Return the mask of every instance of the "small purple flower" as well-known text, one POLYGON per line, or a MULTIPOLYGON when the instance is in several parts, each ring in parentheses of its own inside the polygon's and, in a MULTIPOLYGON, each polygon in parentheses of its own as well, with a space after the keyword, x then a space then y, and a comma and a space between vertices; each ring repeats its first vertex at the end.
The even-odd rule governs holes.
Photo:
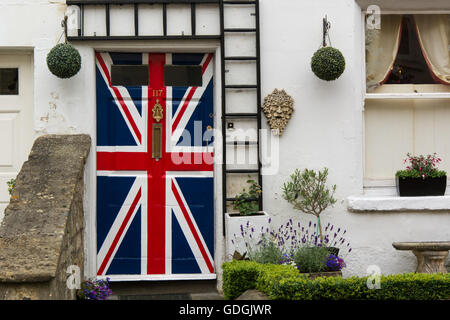
POLYGON ((327 259, 327 267, 334 271, 339 271, 346 266, 344 260, 336 255, 330 254, 328 258, 327 259))

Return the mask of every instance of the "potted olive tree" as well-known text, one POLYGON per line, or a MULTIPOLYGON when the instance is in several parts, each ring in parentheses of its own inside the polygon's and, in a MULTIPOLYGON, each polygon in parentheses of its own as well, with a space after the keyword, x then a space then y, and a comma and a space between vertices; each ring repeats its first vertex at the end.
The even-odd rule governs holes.
POLYGON ((410 162, 409 163, 405 170, 400 170, 396 172, 396 185, 399 196, 435 196, 444 195, 446 190, 447 180, 446 172, 436 168, 441 161, 441 158, 437 157, 435 153, 431 155, 423 156, 425 155, 414 156, 408 153, 404 163, 410 162))
POLYGON ((296 169, 294 173, 290 176, 290 181, 283 184, 283 197, 296 209, 308 214, 314 215, 317 219, 318 234, 320 235, 320 243, 325 244, 320 217, 320 214, 331 205, 331 206, 336 203, 336 199, 333 197, 336 189, 336 184, 329 188, 326 186, 326 182, 328 174, 328 169, 325 168, 321 171, 317 171, 306 169, 302 171, 296 169))
POLYGON ((225 226, 227 243, 226 248, 226 254, 228 258, 232 257, 236 249, 239 244, 233 242, 236 236, 241 234, 244 228, 250 225, 254 228, 260 228, 267 225, 268 217, 267 213, 259 210, 259 199, 261 195, 261 188, 256 181, 250 179, 246 181, 249 186, 247 191, 245 187, 240 193, 235 196, 233 203, 233 210, 237 210, 236 211, 225 214, 225 226))

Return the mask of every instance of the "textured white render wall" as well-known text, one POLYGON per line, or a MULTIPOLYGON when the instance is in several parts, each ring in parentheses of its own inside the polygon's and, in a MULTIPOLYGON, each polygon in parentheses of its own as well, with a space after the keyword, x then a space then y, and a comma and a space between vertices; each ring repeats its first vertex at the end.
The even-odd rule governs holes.
POLYGON ((403 213, 352 213, 347 211, 347 196, 363 194, 363 113, 362 109, 363 75, 363 52, 362 25, 360 9, 352 0, 339 0, 302 1, 288 0, 277 1, 261 0, 261 19, 262 85, 263 97, 276 88, 283 88, 295 99, 295 112, 280 141, 280 168, 277 175, 264 177, 264 209, 284 223, 290 217, 296 217, 305 223, 315 217, 295 211, 282 197, 281 187, 295 168, 329 168, 329 183, 338 185, 336 197, 340 200, 333 208, 325 211, 322 220, 325 225, 329 222, 347 229, 347 239, 351 242, 353 250, 347 257, 347 266, 343 275, 356 274, 365 276, 367 267, 372 264, 378 265, 385 274, 415 271, 416 260, 412 252, 397 252, 391 245, 394 241, 423 240, 450 240, 450 216, 449 212, 403 213), (341 50, 346 59, 346 70, 338 80, 328 83, 317 78, 310 69, 310 59, 322 42, 322 19, 326 13, 331 24, 330 34, 332 45, 341 50))
MULTIPOLYGON (((46 56, 49 51, 59 40, 62 32, 61 23, 66 10, 65 0, 8 0, 0 2, 0 19, 2 27, 0 29, 0 51, 5 52, 13 50, 24 50, 34 52, 34 127, 36 137, 40 135, 58 133, 62 134, 79 133, 87 133, 95 137, 95 104, 86 103, 91 95, 95 98, 94 57, 92 48, 80 48, 80 53, 82 57, 82 69, 77 75, 70 79, 62 80, 52 75, 48 70, 46 64, 46 56)), ((92 210, 95 197, 95 190, 92 185, 95 180, 95 163, 91 153, 96 149, 92 147, 87 163, 85 173, 85 197, 84 201, 86 218, 86 246, 92 243, 89 233, 93 227, 92 220, 92 210)), ((86 272, 91 271, 85 267, 86 272)), ((63 36, 60 41, 65 41, 63 36)), ((95 275, 91 272, 90 276, 95 275)))
MULTIPOLYGON (((372 264, 378 265, 383 273, 396 273, 415 270, 415 258, 410 252, 396 252, 390 244, 395 241, 420 240, 450 240, 450 213, 351 213, 347 211, 346 198, 351 195, 361 195, 363 191, 363 123, 362 99, 363 73, 363 47, 361 17, 359 7, 351 0, 323 0, 309 1, 287 0, 261 0, 261 27, 262 89, 263 97, 272 92, 274 88, 284 89, 294 98, 296 111, 280 141, 279 169, 278 174, 264 177, 264 205, 266 211, 280 221, 296 216, 305 222, 312 218, 294 211, 281 196, 281 185, 296 168, 309 168, 320 169, 326 166, 330 169, 329 182, 337 185, 337 198, 342 201, 323 215, 324 224, 331 222, 345 228, 353 249, 347 260, 346 275, 353 274, 364 275, 368 266, 372 264), (346 70, 340 79, 329 84, 313 76, 309 65, 312 54, 320 47, 322 39, 322 18, 326 13, 331 23, 330 37, 333 45, 343 52, 347 63, 346 70)), ((35 80, 35 129, 37 135, 48 133, 89 133, 95 142, 95 82, 94 47, 99 47, 99 43, 76 44, 83 58, 83 67, 79 74, 68 80, 60 80, 49 73, 45 61, 46 54, 56 43, 62 31, 60 25, 65 9, 64 1, 24 0, 9 0, 0 2, 0 50, 11 48, 29 48, 34 50, 35 80)), ((95 239, 93 235, 95 207, 95 160, 91 151, 86 168, 86 193, 85 198, 88 256, 92 259, 92 253, 95 249, 95 239)), ((94 275, 93 261, 88 261, 86 269, 90 276, 94 275)), ((151 43, 129 43, 130 47, 138 49, 140 45, 151 48, 151 43)), ((218 235, 216 242, 219 252, 223 249, 223 239, 218 235)))

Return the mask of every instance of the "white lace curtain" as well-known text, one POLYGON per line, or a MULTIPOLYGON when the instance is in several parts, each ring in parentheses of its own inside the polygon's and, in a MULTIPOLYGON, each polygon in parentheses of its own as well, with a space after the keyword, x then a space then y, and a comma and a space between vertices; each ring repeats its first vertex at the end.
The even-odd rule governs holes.
MULTIPOLYGON (((388 79, 397 55, 401 37, 402 25, 402 15, 381 15, 381 28, 372 30, 366 28, 366 83, 369 90, 383 84, 388 79)), ((429 69, 435 81, 445 84, 450 85, 450 15, 415 15, 414 18, 420 45, 429 69)))
POLYGON ((389 76, 398 52, 399 45, 401 37, 402 15, 381 15, 381 29, 366 29, 366 80, 367 88, 370 89, 378 86, 382 84, 387 80, 389 76))

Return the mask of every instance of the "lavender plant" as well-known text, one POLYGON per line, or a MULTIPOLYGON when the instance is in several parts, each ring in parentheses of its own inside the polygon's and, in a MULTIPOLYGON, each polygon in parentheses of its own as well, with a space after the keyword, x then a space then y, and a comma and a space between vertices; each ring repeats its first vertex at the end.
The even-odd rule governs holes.
POLYGON ((271 225, 272 219, 269 217, 267 225, 257 230, 248 221, 240 227, 240 236, 235 234, 232 243, 240 250, 242 255, 246 255, 250 259, 261 263, 288 264, 294 264, 301 270, 317 270, 313 272, 328 270, 336 270, 336 267, 333 268, 327 265, 329 259, 335 259, 331 256, 337 257, 343 261, 345 255, 351 252, 350 243, 345 240, 346 230, 328 223, 324 230, 324 239, 322 243, 320 236, 317 232, 317 224, 311 221, 303 226, 300 222, 295 222, 291 219, 277 227, 271 225), (339 248, 341 254, 340 258, 337 253, 330 254, 329 247, 339 248))
POLYGON ((300 272, 305 273, 320 272, 327 271, 327 260, 330 254, 326 247, 316 246, 311 247, 305 246, 297 249, 293 254, 293 259, 297 267, 300 272))

